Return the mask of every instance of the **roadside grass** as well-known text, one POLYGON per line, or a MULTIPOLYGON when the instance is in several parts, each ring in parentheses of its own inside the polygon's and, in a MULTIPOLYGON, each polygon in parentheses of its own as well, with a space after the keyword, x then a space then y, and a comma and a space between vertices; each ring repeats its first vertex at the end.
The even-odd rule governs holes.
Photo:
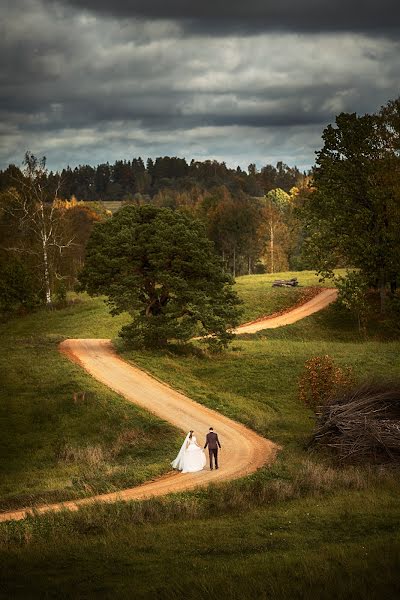
MULTIPOLYGON (((198 348, 194 354, 177 348, 166 353, 124 351, 117 343, 124 358, 186 393, 194 399, 250 426, 283 446, 275 463, 244 479, 165 498, 83 507, 77 513, 64 512, 30 517, 23 521, 0 524, 0 598, 255 598, 371 599, 399 597, 400 535, 399 472, 378 467, 336 467, 328 455, 306 452, 305 444, 313 427, 313 414, 297 400, 297 382, 305 361, 313 355, 330 354, 339 365, 351 365, 359 379, 373 375, 399 375, 399 340, 385 341, 379 326, 368 338, 358 332, 356 321, 334 306, 285 328, 238 337, 228 352, 211 356, 198 348)), ((34 315, 0 328, 8 351, 4 364, 14 372, 5 400, 13 394, 19 397, 11 420, 4 409, 4 427, 10 427, 8 444, 17 430, 26 453, 33 452, 26 467, 17 466, 26 480, 29 469, 41 463, 39 450, 48 455, 49 432, 65 428, 80 405, 61 411, 60 423, 50 402, 66 393, 63 386, 73 381, 68 392, 89 390, 89 402, 102 406, 102 414, 95 418, 77 411, 74 424, 76 440, 63 446, 63 468, 69 468, 68 459, 95 465, 109 456, 123 433, 124 411, 141 413, 56 353, 56 343, 61 337, 114 337, 122 323, 110 318, 100 300, 85 299, 82 303, 44 316, 41 324, 34 315), (45 414, 56 420, 47 424, 43 416, 37 428, 28 409, 34 404, 34 396, 46 397, 45 414), (113 428, 118 431, 106 447, 98 441, 111 428, 111 405, 122 406, 116 411, 113 428), (24 438, 36 431, 31 449, 24 438), (89 429, 92 433, 90 449, 84 449, 89 429), (20 414, 26 425, 19 431, 20 414), (43 428, 46 435, 40 447, 40 436, 43 428)), ((256 303, 252 318, 284 308, 266 278, 272 275, 237 278, 246 307, 256 303)), ((155 444, 167 443, 160 452, 161 461, 181 437, 171 428, 167 436, 165 425, 155 444)), ((52 458, 44 470, 46 478, 59 468, 52 458)), ((143 449, 142 465, 150 456, 150 448, 143 449)), ((151 436, 153 428, 142 413, 151 436)), ((310 277, 304 285, 317 285, 310 277)))
MULTIPOLYGON (((313 271, 304 271, 300 272, 284 272, 269 274, 250 275, 237 277, 235 288, 245 304, 242 305, 243 312, 241 322, 247 322, 258 318, 262 316, 270 315, 283 310, 288 309, 307 296, 309 288, 333 286, 332 282, 321 282, 318 276, 313 271), (297 278, 299 283, 299 287, 292 287, 284 288, 278 287, 272 288, 272 282, 277 279, 289 279, 297 278)), ((344 270, 338 270, 334 272, 339 275, 344 270)))
POLYGON ((283 501, 246 512, 238 511, 222 514, 224 506, 215 506, 207 516, 198 513, 190 519, 178 506, 185 507, 185 497, 169 503, 176 511, 166 511, 167 501, 147 501, 148 510, 156 516, 156 522, 147 522, 145 509, 140 521, 138 508, 142 503, 119 504, 108 507, 98 507, 100 512, 86 508, 79 514, 46 515, 25 524, 14 523, 14 536, 10 535, 9 544, 2 535, 0 546, 1 597, 24 598, 151 598, 170 599, 231 598, 236 599, 260 597, 278 600, 314 598, 333 599, 361 598, 365 599, 394 598, 399 594, 400 539, 398 533, 398 496, 395 489, 383 489, 378 496, 376 488, 320 498, 302 498, 292 501, 283 501), (18 527, 24 534, 16 541, 18 527))
POLYGON ((179 446, 181 435, 170 425, 128 402, 95 380, 58 352, 58 343, 65 337, 106 337, 118 331, 122 318, 116 321, 111 318, 101 301, 85 300, 62 310, 42 311, 0 326, 1 341, 0 368, 2 383, 0 391, 0 455, 1 459, 0 508, 6 509, 85 496, 135 485, 164 473, 170 470, 170 458, 179 446))

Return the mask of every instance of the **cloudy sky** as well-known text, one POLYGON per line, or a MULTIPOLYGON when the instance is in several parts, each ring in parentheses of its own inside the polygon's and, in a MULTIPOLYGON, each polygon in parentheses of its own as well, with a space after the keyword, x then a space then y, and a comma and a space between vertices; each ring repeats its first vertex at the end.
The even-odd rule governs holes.
POLYGON ((229 166, 283 162, 306 169, 314 163, 314 151, 321 147, 321 131, 340 112, 373 112, 400 93, 400 4, 398 0, 217 0, 197 2, 186 0, 1 0, 0 53, 0 169, 12 162, 19 165, 27 148, 39 156, 46 155, 49 168, 57 169, 67 165, 92 164, 126 158, 171 155, 202 160, 209 158, 226 161, 229 166))

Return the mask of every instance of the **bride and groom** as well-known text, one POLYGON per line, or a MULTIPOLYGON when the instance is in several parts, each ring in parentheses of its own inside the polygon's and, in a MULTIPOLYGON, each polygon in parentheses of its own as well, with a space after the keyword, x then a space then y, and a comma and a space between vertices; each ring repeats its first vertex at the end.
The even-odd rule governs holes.
MULTIPOLYGON (((187 435, 176 458, 171 464, 173 468, 181 471, 182 473, 195 472, 202 470, 206 464, 206 458, 203 450, 198 444, 192 429, 187 435)), ((221 446, 217 435, 211 426, 205 440, 204 450, 208 447, 209 451, 209 455, 210 469, 213 470, 213 462, 215 465, 215 469, 218 469, 218 450, 221 446)))

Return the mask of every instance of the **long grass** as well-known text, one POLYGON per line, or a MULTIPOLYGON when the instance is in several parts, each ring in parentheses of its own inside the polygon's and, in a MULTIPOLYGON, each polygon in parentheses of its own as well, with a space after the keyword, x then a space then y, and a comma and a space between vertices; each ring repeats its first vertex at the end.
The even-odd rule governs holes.
MULTIPOLYGON (((83 512, 72 530, 68 526, 69 515, 57 515, 58 525, 55 531, 49 516, 41 520, 42 531, 25 529, 20 541, 0 548, 0 570, 4 597, 29 598, 53 597, 62 598, 202 598, 206 595, 212 598, 249 598, 257 597, 278 599, 305 598, 394 598, 400 589, 397 571, 399 566, 400 542, 398 535, 398 500, 395 492, 383 494, 377 504, 375 489, 367 491, 339 494, 326 498, 305 498, 249 511, 222 515, 213 511, 207 516, 181 520, 178 506, 190 507, 177 499, 173 504, 175 511, 167 513, 163 522, 146 523, 146 513, 140 521, 134 505, 114 505, 110 511, 99 507, 100 514, 93 511, 83 512)), ((157 502, 147 510, 159 516, 164 506, 157 502)))
MULTIPOLYGON (((313 355, 330 354, 338 365, 351 365, 357 377, 398 374, 400 341, 382 341, 382 333, 367 339, 359 334, 355 320, 333 307, 288 327, 238 338, 228 352, 213 357, 197 350, 194 354, 171 351, 157 354, 122 351, 124 356, 199 401, 245 423, 284 446, 276 462, 247 478, 194 492, 140 502, 88 506, 75 513, 47 514, 0 526, 0 598, 208 598, 328 599, 361 598, 365 599, 396 598, 399 594, 400 541, 397 529, 400 521, 398 472, 377 467, 335 468, 325 455, 306 453, 305 446, 314 425, 313 414, 298 401, 296 384, 306 359, 313 355)), ((149 448, 137 455, 137 425, 122 426, 125 411, 135 410, 66 361, 53 370, 50 356, 56 356, 56 342, 62 337, 114 337, 125 317, 113 321, 99 301, 86 299, 81 304, 50 315, 44 325, 34 315, 14 323, 12 334, 8 328, 5 346, 11 348, 6 364, 15 371, 3 403, 17 390, 19 399, 10 420, 6 409, 3 424, 19 435, 19 413, 26 423, 21 431, 30 439, 32 455, 23 466, 25 448, 17 456, 16 486, 35 463, 49 475, 52 469, 91 468, 116 459, 126 446, 141 466, 152 455, 149 448), (63 411, 60 423, 74 415, 75 438, 65 439, 47 464, 39 459, 48 453, 50 429, 60 427, 48 400, 43 413, 53 415, 51 426, 42 415, 37 428, 28 407, 34 402, 35 391, 41 397, 56 395, 55 377, 61 390, 71 380, 69 412, 63 411), (88 402, 103 407, 99 419, 110 434, 109 443, 100 443, 96 420, 84 416, 83 405, 74 405, 73 392, 88 390, 88 402), (121 406, 111 419, 110 406, 121 406), (28 372, 30 386, 20 383, 28 372), (40 447, 41 427, 47 433, 40 447), (49 371, 51 383, 46 379, 45 370, 49 371)), ((285 308, 264 276, 237 279, 250 318, 285 308)), ((152 437, 153 427, 161 427, 166 444, 162 452, 177 439, 174 430, 166 431, 164 423, 149 423, 144 412, 141 435, 152 437)), ((306 274, 297 274, 301 283, 316 285, 306 274)), ((7 444, 13 444, 11 432, 7 444)))
POLYGON ((2 375, 0 394, 0 469, 0 508, 5 509, 86 496, 135 485, 166 472, 170 469, 170 460, 180 443, 181 434, 168 424, 129 403, 85 373, 79 366, 73 364, 58 352, 58 342, 65 337, 106 336, 118 330, 102 301, 85 300, 60 311, 39 312, 1 326, 0 371, 2 375))

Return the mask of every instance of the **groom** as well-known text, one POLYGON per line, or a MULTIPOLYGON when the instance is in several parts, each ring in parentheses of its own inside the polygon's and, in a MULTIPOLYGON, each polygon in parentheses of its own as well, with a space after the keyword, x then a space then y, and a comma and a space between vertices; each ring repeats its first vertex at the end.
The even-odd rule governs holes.
POLYGON ((213 468, 213 459, 214 457, 215 469, 218 469, 218 448, 222 448, 219 441, 218 436, 213 430, 213 427, 209 427, 209 432, 206 437, 206 441, 204 449, 208 447, 209 451, 210 469, 211 471, 213 468))

